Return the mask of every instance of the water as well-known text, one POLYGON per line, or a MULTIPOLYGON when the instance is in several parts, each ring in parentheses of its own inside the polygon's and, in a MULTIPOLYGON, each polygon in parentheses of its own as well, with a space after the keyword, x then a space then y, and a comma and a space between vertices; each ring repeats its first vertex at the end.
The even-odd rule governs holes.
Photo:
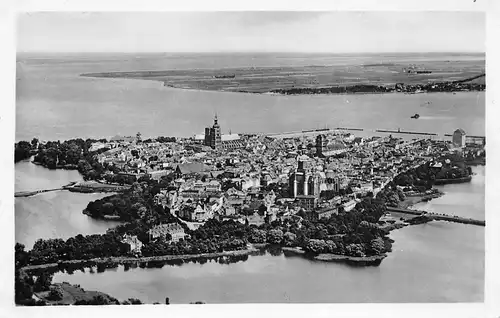
POLYGON ((422 202, 414 205, 415 209, 460 216, 461 217, 468 217, 480 220, 485 220, 485 166, 472 167, 473 174, 475 173, 470 183, 443 185, 435 187, 447 194, 439 198, 426 202, 422 202))
MULTIPOLYGON (((15 198, 15 241, 24 244, 27 249, 31 249, 35 241, 40 238, 61 238, 65 239, 80 234, 86 234, 105 233, 108 228, 121 223, 119 222, 95 220, 82 213, 88 202, 102 198, 110 194, 96 193, 92 194, 74 193, 67 191, 57 191, 40 194, 30 197, 23 197, 15 198)), ((73 181, 77 181, 82 179, 77 171, 57 170, 50 170, 28 162, 20 162, 15 165, 16 182, 15 187, 16 191, 23 191, 56 188, 73 181)))
POLYGON ((224 265, 214 261, 203 264, 188 263, 180 266, 165 265, 162 269, 135 268, 126 272, 123 267, 95 274, 77 271, 73 274, 57 273, 53 280, 57 282, 67 281, 81 286, 86 289, 102 291, 120 299, 135 297, 149 303, 157 301, 163 303, 166 296, 173 303, 187 303, 200 300, 209 303, 307 303, 398 302, 483 302, 484 262, 484 228, 439 222, 396 230, 391 236, 395 239, 394 250, 378 267, 352 267, 342 264, 317 262, 298 257, 273 256, 268 253, 262 256, 249 256, 247 261, 224 265))
POLYGON ((79 172, 75 170, 65 170, 61 169, 55 170, 50 170, 38 165, 36 165, 27 160, 15 164, 15 192, 28 191, 33 191, 45 189, 57 188, 68 184, 74 181, 83 181, 83 179, 79 172))
MULTIPOLYGON (((19 55, 17 64, 16 107, 16 140, 31 140, 34 136, 47 140, 67 139, 74 137, 110 137, 119 133, 134 135, 139 131, 145 136, 171 135, 186 136, 204 132, 204 127, 212 124, 213 115, 217 111, 223 132, 277 132, 326 127, 350 127, 376 129, 395 129, 433 132, 443 134, 462 127, 468 134, 485 135, 485 92, 466 92, 405 95, 401 94, 365 95, 295 96, 276 96, 174 89, 165 87, 160 82, 140 80, 89 78, 78 75, 90 72, 232 67, 239 66, 336 64, 347 63, 346 56, 299 56, 243 55, 151 55, 139 56, 123 55, 51 56, 49 60, 19 55), (409 118, 417 112, 423 117, 417 120, 409 118)), ((377 61, 377 56, 359 56, 349 59, 361 61, 377 61)), ((401 56, 390 59, 405 59, 401 56)))

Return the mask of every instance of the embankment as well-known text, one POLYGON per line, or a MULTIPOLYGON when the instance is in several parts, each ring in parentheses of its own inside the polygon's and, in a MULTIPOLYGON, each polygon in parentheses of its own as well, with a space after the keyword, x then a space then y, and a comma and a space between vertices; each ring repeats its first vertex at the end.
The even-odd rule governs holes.
POLYGON ((100 264, 113 264, 117 265, 156 262, 178 260, 188 260, 204 258, 214 258, 226 256, 237 256, 248 255, 259 250, 253 247, 250 247, 244 250, 229 251, 214 253, 210 253, 187 255, 167 255, 147 257, 118 257, 96 258, 85 260, 79 260, 61 261, 57 263, 53 263, 36 265, 31 265, 21 268, 21 270, 27 272, 41 270, 52 270, 65 267, 65 265, 73 265, 84 264, 87 266, 94 266, 100 264))

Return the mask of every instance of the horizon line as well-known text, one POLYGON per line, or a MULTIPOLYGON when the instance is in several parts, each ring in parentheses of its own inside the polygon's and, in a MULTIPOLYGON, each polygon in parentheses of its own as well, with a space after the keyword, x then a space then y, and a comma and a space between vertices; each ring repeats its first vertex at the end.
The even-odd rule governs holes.
POLYGON ((473 51, 475 50, 467 51, 463 50, 457 51, 377 51, 355 52, 348 52, 310 51, 263 51, 250 50, 246 51, 16 51, 16 54, 247 54, 251 53, 264 54, 277 54, 275 53, 284 54, 338 54, 336 55, 345 54, 406 54, 410 53, 417 54, 435 54, 456 53, 483 54, 487 53, 484 51, 473 51))

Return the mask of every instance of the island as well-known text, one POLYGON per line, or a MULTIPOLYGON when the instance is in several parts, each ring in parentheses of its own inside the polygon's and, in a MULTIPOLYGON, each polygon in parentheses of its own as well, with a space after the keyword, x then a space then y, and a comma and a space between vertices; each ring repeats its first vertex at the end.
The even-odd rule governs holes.
MULTIPOLYGON (((427 139, 404 140, 393 136, 361 138, 344 131, 321 131, 298 138, 274 138, 263 135, 243 135, 231 142, 208 139, 162 137, 142 140, 141 135, 95 140, 74 139, 61 142, 17 143, 36 153, 33 162, 51 169, 77 169, 85 179, 82 188, 86 183, 95 184, 99 188, 110 187, 112 194, 101 199, 89 202, 83 213, 92 218, 118 220, 121 224, 109 229, 105 234, 78 235, 65 239, 38 239, 30 251, 21 244, 16 244, 16 302, 21 305, 41 301, 47 304, 59 304, 58 301, 83 292, 74 287, 51 283, 52 274, 59 271, 71 272, 90 268, 99 272, 119 266, 161 267, 165 264, 213 259, 223 262, 235 262, 270 249, 286 255, 300 255, 317 262, 343 262, 353 266, 378 266, 392 250, 391 231, 406 226, 437 220, 442 220, 480 225, 484 223, 408 210, 415 203, 436 198, 443 194, 433 185, 455 182, 469 182, 473 176, 469 163, 485 160, 484 143, 469 143, 458 146, 452 142, 427 139)), ((91 293, 89 297, 76 298, 75 302, 117 303, 111 296, 91 293)), ((213 128, 207 128, 208 134, 219 129, 216 117, 213 128)), ((79 184, 71 184, 64 188, 69 189, 79 184)))
POLYGON ((345 94, 368 93, 392 93, 398 92, 410 94, 428 92, 485 91, 485 62, 484 55, 473 55, 467 55, 452 62, 440 60, 410 61, 395 63, 362 63, 352 64, 346 63, 330 65, 288 66, 257 66, 217 69, 157 70, 89 73, 80 74, 84 77, 105 78, 120 78, 159 81, 166 87, 188 89, 243 93, 292 95, 305 94, 345 94))

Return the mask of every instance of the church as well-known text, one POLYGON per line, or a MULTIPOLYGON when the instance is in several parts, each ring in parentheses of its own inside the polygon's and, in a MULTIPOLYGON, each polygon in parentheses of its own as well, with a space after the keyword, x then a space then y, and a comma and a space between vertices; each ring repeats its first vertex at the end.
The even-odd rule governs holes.
POLYGON ((319 197, 320 191, 319 187, 320 183, 318 177, 311 171, 304 169, 304 163, 308 161, 308 157, 304 155, 297 158, 298 164, 298 168, 290 174, 289 181, 289 186, 290 196, 294 198, 301 196, 312 196, 319 197))
POLYGON ((222 144, 221 128, 219 124, 218 125, 218 120, 217 115, 215 115, 214 122, 213 126, 205 128, 205 135, 204 144, 215 149, 219 148, 222 144))
POLYGON ((240 139, 240 135, 236 134, 223 135, 221 132, 221 128, 218 122, 217 113, 214 118, 214 123, 212 127, 205 127, 205 134, 203 138, 205 147, 206 145, 214 149, 232 150, 233 149, 244 148, 246 145, 244 141, 240 139))

